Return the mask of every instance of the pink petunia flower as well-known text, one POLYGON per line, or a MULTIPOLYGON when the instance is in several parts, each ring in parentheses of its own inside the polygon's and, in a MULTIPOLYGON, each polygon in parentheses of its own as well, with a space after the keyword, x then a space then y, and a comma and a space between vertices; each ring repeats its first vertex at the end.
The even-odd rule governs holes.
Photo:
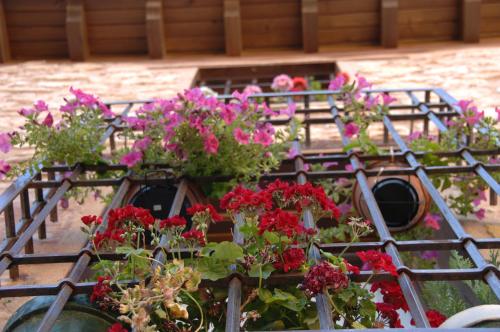
POLYGON ((0 136, 0 151, 7 153, 11 150, 12 146, 11 144, 11 140, 10 136, 6 133, 1 133, 0 136))
POLYGON ((260 144, 266 147, 272 144, 273 143, 273 139, 271 135, 265 130, 258 130, 254 133, 253 137, 253 141, 257 144, 260 144))
POLYGON ((35 113, 35 110, 30 108, 23 108, 19 110, 18 113, 19 114, 22 116, 28 117, 29 116, 35 113))
POLYGON ((243 91, 243 93, 248 94, 246 95, 251 95, 258 94, 262 93, 262 89, 257 85, 247 85, 243 91))
POLYGON ((54 120, 53 122, 53 117, 51 113, 49 112, 45 118, 42 123, 42 125, 49 127, 52 127, 54 120))
POLYGON ((473 200, 473 201, 474 206, 479 206, 481 203, 481 201, 485 201, 487 200, 486 193, 485 191, 481 190, 477 192, 479 193, 478 194, 477 198, 473 200))
POLYGON ((284 92, 289 91, 293 88, 293 82, 290 76, 289 76, 285 74, 281 74, 281 75, 276 76, 273 80, 271 87, 271 90, 284 92))
POLYGON ((480 112, 478 111, 476 107, 471 107, 464 115, 466 122, 471 126, 475 125, 476 124, 483 118, 484 118, 484 111, 480 112))
POLYGON ((500 122, 500 107, 496 107, 495 110, 495 111, 497 114, 497 121, 500 122))
POLYGON ((338 162, 324 162, 322 165, 323 167, 328 168, 335 166, 338 166, 338 162))
POLYGON ((396 101, 397 101, 397 99, 393 97, 392 97, 388 94, 384 93, 383 95, 382 93, 382 97, 383 105, 386 106, 387 106, 396 101))
POLYGON ((280 115, 284 115, 291 118, 292 117, 295 115, 296 109, 296 105, 292 103, 293 104, 289 104, 287 108, 280 110, 280 115))
POLYGON ((152 139, 149 137, 147 136, 143 138, 134 142, 133 146, 133 150, 134 149, 142 151, 146 150, 151 144, 152 143, 152 139))
POLYGON ((292 146, 289 150, 287 155, 289 159, 292 159, 296 157, 299 153, 296 147, 292 146))
POLYGON ((0 180, 3 180, 9 171, 10 171, 11 167, 6 161, 2 160, 0 160, 0 180))
POLYGON ((250 134, 244 132, 241 128, 237 127, 233 132, 233 135, 237 142, 241 144, 245 145, 249 144, 250 134))
POLYGON ((121 158, 120 163, 126 165, 130 168, 135 166, 135 165, 141 161, 142 157, 143 157, 141 152, 136 151, 132 151, 128 153, 121 158))
POLYGON ((422 252, 421 257, 422 258, 426 260, 434 260, 438 258, 438 252, 434 250, 430 250, 422 252))
POLYGON ((209 154, 216 154, 218 150, 219 144, 219 142, 216 137, 213 133, 211 133, 207 135, 204 140, 204 147, 205 151, 209 154))
POLYGON ((69 202, 67 198, 61 198, 59 202, 60 202, 60 207, 63 209, 67 209, 69 206, 69 202))
POLYGON ((422 132, 420 131, 415 131, 409 135, 408 138, 408 142, 412 142, 416 140, 421 138, 422 136, 422 132))
POLYGON ((331 80, 328 87, 328 90, 339 90, 347 83, 345 78, 344 75, 338 75, 334 78, 336 79, 331 80))
POLYGON ((485 209, 482 208, 480 209, 474 213, 476 217, 480 220, 483 220, 485 217, 485 209))
POLYGON ((352 208, 352 205, 347 203, 342 203, 337 206, 339 209, 342 215, 344 215, 350 212, 352 208))
POLYGON ((469 106, 474 102, 471 100, 459 100, 455 105, 459 107, 461 110, 461 111, 465 113, 468 110, 469 106))
POLYGON ((379 96, 376 96, 374 99, 372 96, 368 96, 368 94, 364 99, 364 105, 365 109, 370 110, 375 106, 378 105, 379 100, 379 96))
POLYGON ((426 228, 427 227, 435 230, 439 230, 440 228, 440 226, 441 216, 437 214, 433 214, 429 213, 425 216, 424 220, 426 228))
POLYGON ((48 111, 48 106, 43 100, 39 100, 34 104, 34 108, 37 112, 41 112, 48 111))
POLYGON ((344 133, 346 136, 346 137, 350 138, 358 134, 359 132, 359 128, 355 123, 351 122, 347 124, 344 129, 344 133))
POLYGON ((221 117, 227 125, 229 125, 233 123, 236 120, 237 116, 230 108, 225 107, 221 110, 220 115, 221 117))

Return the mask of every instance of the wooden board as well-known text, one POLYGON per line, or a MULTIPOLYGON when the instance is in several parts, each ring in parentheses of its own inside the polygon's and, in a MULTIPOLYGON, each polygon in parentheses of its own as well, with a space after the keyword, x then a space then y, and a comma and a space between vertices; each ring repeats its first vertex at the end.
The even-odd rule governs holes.
POLYGON ((242 0, 241 5, 243 49, 270 48, 299 48, 302 46, 301 5, 300 0, 271 0, 267 1, 249 0, 242 0))
POLYGON ((223 9, 223 0, 192 0, 188 1, 184 0, 164 0, 163 5, 163 9, 166 49, 166 53, 187 52, 219 53, 224 51, 225 47, 224 32, 223 9))
POLYGON ((319 42, 322 46, 345 43, 364 44, 375 44, 379 42, 380 36, 380 18, 381 14, 380 9, 381 5, 379 0, 361 0, 357 1, 335 0, 320 0, 318 4, 319 6, 319 42))
POLYGON ((48 57, 53 58, 63 58, 68 56, 65 25, 65 0, 48 0, 44 1, 28 0, 3 0, 6 20, 7 31, 9 38, 12 58, 32 59, 48 57))
POLYGON ((147 39, 146 33, 145 2, 141 0, 85 0, 85 6, 88 34, 90 53, 97 55, 107 55, 148 54, 147 39))
POLYGON ((449 40, 456 40, 460 38, 461 34, 461 0, 424 0, 420 1, 400 0, 399 5, 398 25, 400 41, 413 41, 420 40, 424 41, 449 40))
POLYGON ((481 37, 496 37, 500 36, 500 0, 483 0, 481 6, 481 20, 480 33, 481 37))

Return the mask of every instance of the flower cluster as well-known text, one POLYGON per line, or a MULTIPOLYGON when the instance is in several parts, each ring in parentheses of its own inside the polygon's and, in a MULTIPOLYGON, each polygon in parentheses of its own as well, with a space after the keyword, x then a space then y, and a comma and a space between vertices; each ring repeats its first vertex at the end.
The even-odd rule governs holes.
POLYGON ((366 266, 367 269, 373 270, 377 272, 383 271, 388 272, 392 275, 396 276, 398 275, 395 267, 390 256, 384 253, 378 251, 372 250, 367 251, 357 252, 357 255, 366 266))
POLYGON ((301 288, 305 291, 308 296, 313 296, 328 290, 335 292, 348 287, 349 280, 346 274, 339 268, 335 267, 330 263, 326 261, 322 261, 322 262, 310 268, 310 269, 305 276, 301 288))
POLYGON ((373 122, 381 120, 382 116, 388 112, 389 107, 396 99, 385 93, 378 94, 374 96, 368 94, 363 95, 363 89, 371 88, 372 84, 367 81, 363 76, 356 74, 356 80, 349 84, 349 76, 344 73, 340 73, 329 83, 329 90, 334 90, 339 92, 339 99, 342 103, 345 116, 343 117, 344 127, 344 135, 351 139, 351 143, 344 148, 347 150, 358 148, 365 153, 372 154, 379 154, 379 149, 370 139, 367 133, 368 126, 373 122))
POLYGON ((173 99, 158 99, 151 103, 145 105, 132 116, 125 119, 128 125, 123 134, 134 141, 132 148, 123 152, 121 162, 132 168, 143 163, 166 163, 173 167, 177 172, 194 176, 214 175, 255 176, 276 167, 284 156, 284 152, 289 141, 294 139, 296 134, 288 130, 277 130, 270 124, 261 120, 270 110, 266 105, 248 98, 251 92, 238 93, 234 92, 232 101, 225 103, 213 96, 205 96, 200 89, 195 88, 184 92, 173 99))
MULTIPOLYGON (((99 249, 103 247, 109 248, 116 244, 122 244, 126 242, 132 245, 133 242, 140 240, 140 236, 144 234, 145 231, 151 229, 155 221, 149 210, 128 205, 124 207, 110 210, 108 216, 106 227, 103 231, 98 231, 92 236, 95 247, 99 249)), ((94 224, 100 224, 102 220, 94 216, 85 216, 81 218, 85 226, 90 226, 94 224)))

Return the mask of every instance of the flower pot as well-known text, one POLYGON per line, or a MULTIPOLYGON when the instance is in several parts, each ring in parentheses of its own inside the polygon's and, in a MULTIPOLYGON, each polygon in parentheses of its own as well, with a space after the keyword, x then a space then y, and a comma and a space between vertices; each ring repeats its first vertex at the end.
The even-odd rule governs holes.
POLYGON ((471 327, 492 328, 500 328, 500 305, 492 305, 482 305, 470 308, 460 312, 448 318, 439 328, 467 328, 471 327))
MULTIPOLYGON (((416 175, 384 176, 381 170, 381 176, 368 177, 368 184, 377 202, 388 228, 392 231, 403 231, 412 227, 422 220, 430 209, 431 201, 429 195, 416 175)), ((352 201, 354 207, 359 214, 365 218, 371 219, 368 207, 362 193, 359 184, 355 183, 353 188, 352 201)), ((405 165, 381 162, 372 164, 370 168, 391 169, 405 167, 405 165)))
MULTIPOLYGON (((91 304, 87 295, 79 295, 73 297, 65 306, 62 312, 58 317, 51 331, 56 332, 70 331, 75 332, 85 332, 89 331, 98 332, 106 332, 110 326, 117 322, 116 318, 106 313, 106 312, 91 304)), ((39 296, 30 300, 21 306, 9 319, 4 328, 3 332, 29 332, 37 330, 38 326, 41 322, 46 312, 57 297, 53 296, 39 296)))

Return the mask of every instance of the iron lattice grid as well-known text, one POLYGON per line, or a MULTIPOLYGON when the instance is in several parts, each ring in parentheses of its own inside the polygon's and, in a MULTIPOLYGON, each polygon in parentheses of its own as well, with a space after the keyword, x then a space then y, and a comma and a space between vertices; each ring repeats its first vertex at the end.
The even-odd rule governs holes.
MULTIPOLYGON (((440 133, 448 130, 442 119, 458 116, 460 111, 455 105, 456 101, 442 89, 385 89, 380 90, 364 90, 366 94, 380 93, 401 94, 408 97, 409 103, 392 105, 389 114, 383 117, 383 144, 388 144, 390 136, 396 148, 391 155, 360 155, 354 152, 323 153, 307 151, 283 163, 293 167, 293 171, 278 171, 263 175, 263 179, 275 179, 294 180, 300 183, 312 180, 346 177, 356 179, 369 210, 378 236, 378 241, 353 243, 347 252, 374 249, 382 249, 391 256, 397 268, 397 278, 416 324, 416 331, 430 331, 429 323, 425 315, 425 310, 417 288, 417 281, 444 280, 484 280, 490 287, 496 297, 500 299, 499 269, 485 261, 479 249, 500 249, 500 238, 474 238, 465 232, 461 225, 429 178, 431 174, 475 173, 490 187, 490 204, 495 205, 500 186, 489 172, 500 172, 500 165, 485 164, 476 160, 477 156, 496 156, 500 150, 472 150, 464 146, 456 151, 441 152, 440 156, 461 158, 462 164, 442 166, 423 166, 419 161, 425 154, 410 150, 393 123, 410 120, 412 131, 414 122, 422 122, 424 133, 429 133, 431 123, 440 133), (446 239, 403 241, 395 240, 386 225, 368 183, 368 177, 379 175, 379 170, 363 169, 363 161, 405 161, 408 166, 384 171, 384 175, 414 175, 418 177, 444 218, 443 227, 450 236, 446 239), (476 267, 468 269, 451 269, 437 268, 430 270, 414 269, 404 265, 399 252, 425 250, 464 250, 476 267), (353 170, 307 171, 304 167, 305 163, 320 163, 333 161, 350 164, 353 170)), ((47 295, 57 295, 40 324, 38 331, 49 332, 70 297, 78 293, 90 293, 96 282, 80 282, 85 271, 97 259, 88 243, 77 253, 68 254, 64 253, 35 254, 33 246, 33 235, 38 231, 39 238, 45 238, 45 218, 57 219, 57 203, 71 187, 112 186, 116 189, 112 202, 103 210, 104 221, 100 227, 105 227, 107 211, 120 205, 133 184, 143 184, 146 180, 128 172, 122 177, 93 180, 77 180, 78 176, 86 171, 107 170, 127 171, 123 165, 92 166, 75 165, 46 167, 38 174, 32 175, 28 173, 18 178, 0 197, 0 211, 4 213, 6 226, 6 237, 0 248, 0 275, 8 269, 12 278, 18 277, 18 266, 28 264, 74 263, 68 275, 57 284, 37 285, 20 285, 0 287, 0 298, 47 295), (14 202, 17 198, 21 204, 21 217, 17 225, 14 216, 14 202), (70 178, 57 180, 56 173, 72 170, 70 178), (35 201, 31 204, 29 196, 30 190, 35 192, 35 201), (24 247, 26 254, 20 254, 24 247)), ((286 102, 304 106, 296 112, 301 116, 306 130, 306 146, 311 144, 310 125, 336 125, 343 146, 349 144, 340 115, 343 110, 338 108, 334 97, 337 92, 324 90, 287 93, 266 93, 252 97, 265 99, 271 106, 286 102), (318 96, 326 96, 326 102, 317 102, 318 96), (315 117, 315 115, 328 113, 328 117, 315 117)), ((242 287, 246 285, 256 285, 255 279, 235 274, 217 282, 203 281, 206 286, 229 287, 228 292, 226 331, 239 331, 242 287)), ((169 213, 171 217, 178 214, 187 195, 189 179, 183 178, 157 180, 176 183, 177 191, 169 213)), ((321 330, 329 330, 333 328, 331 312, 326 301, 320 295, 316 301, 321 330)), ((117 143, 115 137, 121 128, 121 118, 117 117, 110 123, 102 139, 103 143, 109 142, 110 150, 115 151, 117 143)), ((338 254, 347 247, 346 243, 319 244, 310 251, 311 258, 319 259, 319 249, 338 254)), ((274 274, 267 281, 268 285, 300 282, 302 276, 298 274, 274 274)), ((123 116, 150 100, 108 102, 113 109, 121 108, 123 116)), ((161 261, 168 259, 163 253, 168 244, 167 238, 162 238, 160 245, 155 250, 157 259, 161 261)), ((351 276, 352 281, 365 282, 372 273, 364 270, 359 276, 351 276)), ((373 281, 393 279, 386 272, 373 276, 373 281)), ((306 210, 304 220, 307 227, 314 227, 310 212, 306 210)), ((118 254, 100 254, 104 259, 119 260, 124 258, 118 254)), ((290 119, 267 119, 275 125, 287 125, 290 119)), ((233 232, 233 241, 242 242, 237 223, 233 232)), ((228 178, 213 176, 193 180, 220 181, 228 178)), ((231 100, 231 95, 220 95, 220 99, 231 100)), ((292 144, 300 152, 300 143, 296 141, 292 144)), ((163 168, 167 165, 153 165, 157 168, 163 168)), ((190 253, 186 250, 182 250, 185 257, 190 253)), ((480 328, 473 331, 492 331, 480 328)))

